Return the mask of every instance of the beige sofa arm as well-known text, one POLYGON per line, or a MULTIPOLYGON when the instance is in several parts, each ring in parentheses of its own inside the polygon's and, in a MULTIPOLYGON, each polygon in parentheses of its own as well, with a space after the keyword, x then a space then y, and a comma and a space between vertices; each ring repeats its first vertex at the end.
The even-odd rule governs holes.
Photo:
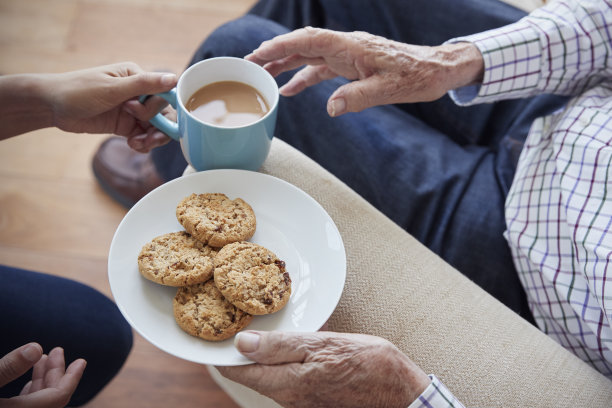
MULTIPOLYGON (((335 221, 343 238, 347 255, 347 280, 341 300, 329 322, 331 330, 374 334, 390 340, 427 372, 436 374, 466 406, 497 407, 611 407, 612 383, 482 290, 414 239, 323 168, 282 141, 275 138, 270 155, 261 172, 284 179, 305 191, 320 203, 335 221)), ((256 404, 251 398, 247 406, 270 406, 256 404)), ((236 397, 234 387, 226 389, 236 397)))

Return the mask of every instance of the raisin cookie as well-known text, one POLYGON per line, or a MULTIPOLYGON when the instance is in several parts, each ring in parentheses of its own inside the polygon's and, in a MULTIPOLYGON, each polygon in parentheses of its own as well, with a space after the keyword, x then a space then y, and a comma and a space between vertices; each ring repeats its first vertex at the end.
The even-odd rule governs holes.
POLYGON ((237 308, 225 299, 212 280, 195 285, 179 288, 173 300, 174 317, 180 328, 189 334, 206 340, 219 341, 229 338, 247 326, 252 320, 253 316, 237 308))
POLYGON ((227 245, 220 250, 215 260, 214 282, 224 296, 234 305, 250 314, 259 315, 273 313, 284 307, 288 301, 291 293, 291 279, 285 268, 285 263, 279 259, 273 252, 257 244, 246 242, 238 242, 227 245))
POLYGON ((212 277, 214 268, 213 259, 217 255, 217 250, 204 244, 184 231, 165 234, 157 237, 150 242, 144 245, 138 257, 139 272, 146 278, 157 283, 168 286, 185 286, 207 281, 212 277))
POLYGON ((204 194, 192 194, 181 201, 176 208, 176 215, 178 220, 185 229, 197 239, 213 247, 222 247, 230 243, 246 240, 252 237, 256 228, 256 220, 255 215, 250 205, 240 198, 233 200, 229 199, 225 194, 215 193, 208 193, 204 194))

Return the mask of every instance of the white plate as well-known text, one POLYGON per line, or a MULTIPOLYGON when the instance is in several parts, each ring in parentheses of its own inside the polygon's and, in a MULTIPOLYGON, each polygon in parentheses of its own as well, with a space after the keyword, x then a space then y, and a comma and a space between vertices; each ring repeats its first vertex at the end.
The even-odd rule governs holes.
POLYGON ((280 311, 272 315, 255 316, 248 330, 316 331, 326 322, 340 299, 346 277, 346 258, 342 239, 332 219, 316 201, 300 189, 282 180, 256 172, 237 170, 210 170, 181 177, 159 187, 140 200, 126 215, 116 230, 110 249, 108 264, 109 282, 116 303, 124 316, 134 329, 155 346, 175 356, 198 363, 223 366, 247 364, 251 362, 234 349, 233 338, 220 342, 211 342, 188 335, 179 328, 173 317, 172 301, 177 289, 156 284, 143 278, 138 271, 137 257, 143 245, 159 235, 183 229, 176 219, 175 208, 181 199, 193 193, 223 193, 232 198, 242 198, 251 205, 256 215, 257 229, 250 241, 265 246, 285 262, 292 281, 292 293, 288 304, 280 311))

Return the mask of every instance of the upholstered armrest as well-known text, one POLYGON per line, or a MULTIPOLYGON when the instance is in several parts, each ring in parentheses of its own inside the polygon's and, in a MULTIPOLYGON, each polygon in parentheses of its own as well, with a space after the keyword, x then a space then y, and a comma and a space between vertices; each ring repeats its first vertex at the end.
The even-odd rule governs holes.
MULTIPOLYGON (((334 331, 366 333, 383 337, 391 341, 426 371, 439 377, 466 406, 497 407, 609 407, 612 400, 612 383, 478 287, 426 248, 332 175, 310 159, 276 138, 262 172, 284 179, 305 191, 320 203, 334 220, 343 238, 347 256, 347 280, 339 305, 329 321, 329 328, 334 331)), ((225 388, 239 402, 241 397, 235 388, 225 388)), ((250 396, 245 406, 271 406, 257 404, 250 396)))

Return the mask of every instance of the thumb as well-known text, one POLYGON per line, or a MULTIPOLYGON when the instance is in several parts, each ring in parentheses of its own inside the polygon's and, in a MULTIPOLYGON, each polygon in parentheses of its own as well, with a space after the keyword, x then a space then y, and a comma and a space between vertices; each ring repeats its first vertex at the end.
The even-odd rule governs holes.
POLYGON ((364 79, 350 82, 338 88, 331 96, 328 101, 327 108, 328 114, 333 117, 341 115, 348 112, 359 112, 367 108, 378 105, 383 103, 382 99, 384 96, 381 92, 380 80, 374 75, 364 79))
POLYGON ((237 334, 235 338, 235 346, 241 353, 250 359, 258 363, 265 364, 275 364, 299 362, 304 362, 309 354, 311 346, 319 343, 316 333, 294 333, 272 332, 245 331, 237 334))
POLYGON ((0 359, 0 387, 1 387, 18 378, 25 373, 39 361, 43 354, 42 347, 36 343, 29 343, 10 352, 0 359))
POLYGON ((122 95, 123 99, 127 100, 140 95, 148 95, 168 91, 177 85, 177 76, 171 73, 145 72, 141 72, 127 77, 120 78, 121 82, 119 88, 122 95))

